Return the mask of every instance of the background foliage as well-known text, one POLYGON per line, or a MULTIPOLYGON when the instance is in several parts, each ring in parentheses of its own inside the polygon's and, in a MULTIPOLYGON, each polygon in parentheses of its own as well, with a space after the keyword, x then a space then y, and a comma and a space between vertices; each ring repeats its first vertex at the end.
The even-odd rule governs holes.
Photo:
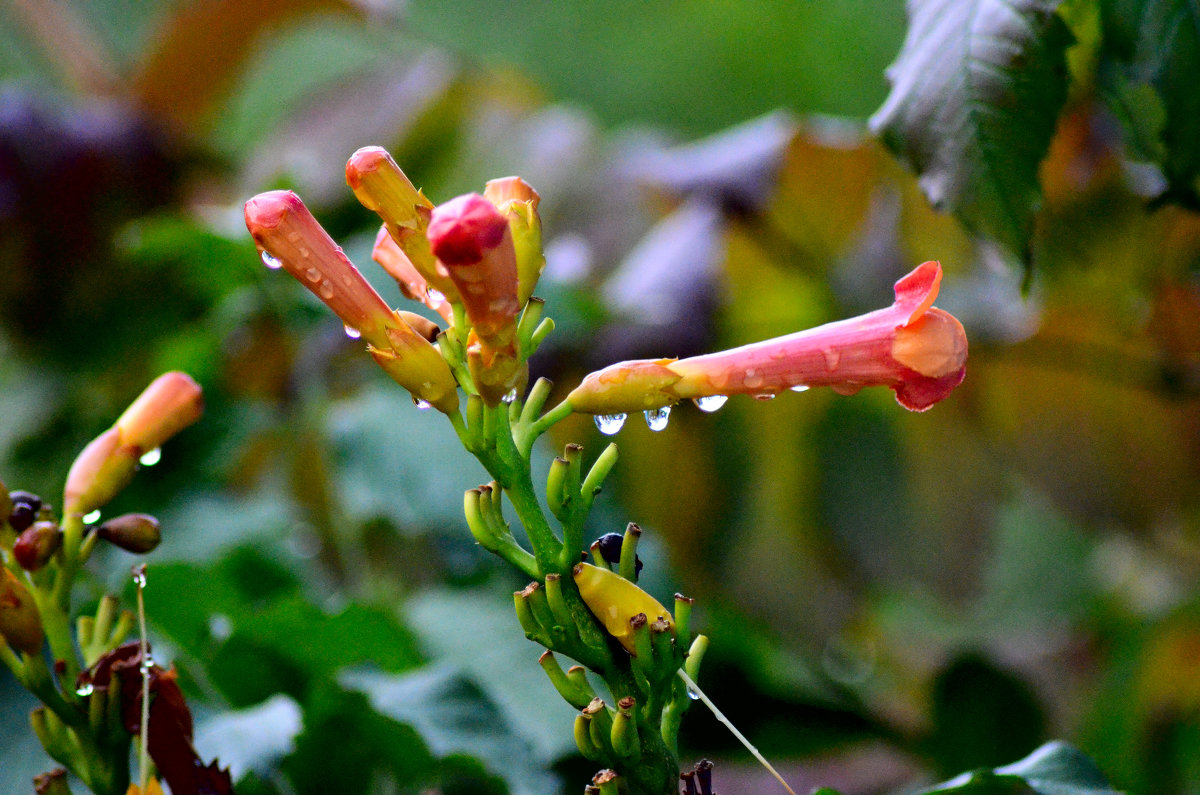
MULTIPOLYGON (((658 435, 631 421, 593 534, 642 524, 649 590, 698 597, 700 626, 714 639, 701 684, 799 788, 829 784, 849 793, 884 792, 1012 762, 1053 736, 1082 747, 1120 790, 1180 794, 1200 787, 1200 221, 1195 214, 1197 17, 1183 1, 967 3, 984 15, 1009 4, 1055 32, 1029 38, 1047 72, 1036 86, 993 71, 992 99, 1013 95, 1017 115, 976 124, 977 141, 944 158, 952 185, 972 188, 940 203, 967 223, 929 208, 928 117, 874 125, 922 175, 919 183, 865 129, 889 93, 884 68, 932 45, 934 61, 971 41, 906 36, 900 0, 781 2, 461 2, 86 2, 17 2, 0 9, 0 473, 6 484, 56 498, 69 461, 160 370, 186 369, 205 385, 209 410, 111 508, 157 513, 167 537, 151 560, 147 597, 157 658, 175 661, 198 716, 198 749, 231 765, 241 792, 543 792, 576 791, 587 767, 572 755, 569 707, 556 703, 507 605, 516 582, 470 543, 460 520, 461 492, 483 477, 441 422, 409 406, 299 286, 262 268, 241 222, 241 201, 266 187, 295 187, 390 300, 400 300, 368 258, 373 224, 342 183, 343 161, 358 145, 383 144, 435 201, 516 172, 540 189, 550 252, 541 292, 560 326, 535 365, 562 386, 620 357, 692 354, 790 331, 886 304, 893 280, 924 259, 940 259, 948 272, 940 304, 964 320, 973 347, 965 385, 928 414, 909 415, 873 389, 848 399, 819 390, 766 403, 735 399, 712 417, 681 406, 658 435), (992 145, 1018 168, 980 172, 992 145)), ((48 764, 26 727, 27 699, 9 678, 0 679, 0 790, 19 792, 48 764)), ((684 724, 685 753, 715 757, 721 792, 768 791, 720 726, 696 710, 684 724)), ((81 600, 122 585, 130 559, 113 551, 81 600)), ((948 783, 945 792, 988 791, 1008 780, 1004 769, 948 783)), ((576 417, 555 439, 601 449, 591 421, 576 417)), ((978 101, 945 85, 947 119, 978 101)))

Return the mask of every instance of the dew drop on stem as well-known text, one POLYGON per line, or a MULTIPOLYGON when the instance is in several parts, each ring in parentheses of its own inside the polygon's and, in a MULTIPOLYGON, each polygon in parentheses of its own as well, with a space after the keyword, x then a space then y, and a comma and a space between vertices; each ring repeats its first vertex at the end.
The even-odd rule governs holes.
POLYGON ((97 509, 84 515, 81 520, 86 525, 90 525, 99 521, 101 517, 101 511, 97 509))

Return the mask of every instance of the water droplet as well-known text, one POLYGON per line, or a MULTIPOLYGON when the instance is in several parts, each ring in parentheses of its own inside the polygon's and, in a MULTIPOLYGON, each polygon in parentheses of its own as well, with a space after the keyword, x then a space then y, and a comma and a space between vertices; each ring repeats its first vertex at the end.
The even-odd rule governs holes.
POLYGON ((501 398, 503 403, 510 404, 514 402, 517 398, 517 392, 516 388, 513 388, 501 398))
POLYGON ((693 403, 702 411, 708 413, 712 413, 718 410, 724 406, 728 400, 728 395, 711 395, 700 397, 693 399, 693 403))
POLYGON ((612 436, 619 432, 624 425, 627 415, 623 414, 601 415, 596 415, 594 419, 597 427, 602 434, 612 436))
POLYGON ((97 509, 85 514, 82 518, 82 522, 86 525, 95 524, 101 517, 101 511, 97 509))
POLYGON ((147 583, 146 572, 146 568, 144 564, 138 564, 132 568, 132 579, 138 589, 144 589, 147 583))
POLYGON ((227 639, 233 633, 233 624, 228 615, 217 613, 210 616, 208 623, 209 632, 211 637, 219 642, 227 639))
POLYGON ((430 287, 426 293, 426 303, 432 307, 436 307, 445 302, 445 296, 439 291, 430 287))
POLYGON ((764 377, 755 368, 750 368, 745 371, 744 384, 748 389, 754 389, 762 386, 765 382, 764 377))
POLYGON ((809 390, 810 386, 803 384, 797 384, 790 387, 790 390, 794 392, 801 393, 809 390))
POLYGON ((332 299, 336 293, 331 282, 327 280, 320 282, 318 288, 318 292, 321 298, 328 300, 332 299))
POLYGON ((361 336, 361 332, 357 329, 348 325, 344 325, 344 331, 347 337, 351 339, 359 339, 361 336))
POLYGON ((309 267, 304 274, 306 279, 314 283, 320 281, 321 277, 321 273, 316 267, 309 267))
POLYGON ((417 408, 422 411, 427 410, 432 407, 432 404, 425 400, 420 398, 414 397, 413 400, 414 404, 417 408))
POLYGON ((263 250, 261 254, 261 258, 264 265, 269 269, 276 270, 281 268, 283 264, 281 260, 272 255, 269 251, 263 250))
POLYGON ((144 466, 153 466, 161 460, 161 448, 155 448, 143 454, 139 459, 139 463, 144 466))
POLYGON ((827 369, 830 371, 836 370, 840 359, 840 355, 839 351, 833 348, 827 348, 822 351, 824 356, 827 369))
POLYGON ((155 660, 148 648, 147 649, 139 667, 143 671, 151 669, 155 666, 155 660))
POLYGON ((78 688, 75 692, 78 697, 89 697, 94 691, 94 687, 91 682, 87 682, 78 688))
POLYGON ((688 697, 692 700, 699 700, 700 696, 698 692, 690 686, 687 686, 686 690, 688 697))
POLYGON ((645 419, 650 430, 656 432, 664 430, 668 425, 670 410, 670 406, 665 406, 660 408, 645 410, 644 415, 645 419))
POLYGON ((777 395, 774 393, 761 393, 753 395, 754 399, 761 401, 768 401, 774 399, 777 395))

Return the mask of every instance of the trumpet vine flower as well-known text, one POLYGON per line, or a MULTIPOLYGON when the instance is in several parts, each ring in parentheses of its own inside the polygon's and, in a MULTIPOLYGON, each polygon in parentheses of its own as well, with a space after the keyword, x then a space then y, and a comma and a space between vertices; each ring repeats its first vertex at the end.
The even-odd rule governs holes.
POLYGON ((851 394, 866 386, 888 386, 894 390, 899 403, 912 411, 924 411, 947 396, 963 380, 968 348, 965 332, 956 317, 933 306, 943 272, 938 262, 925 262, 895 284, 895 301, 890 307, 796 333, 719 352, 683 359, 634 360, 617 363, 588 375, 567 399, 576 412, 606 415, 661 408, 683 400, 738 394, 773 395, 788 389, 827 386, 843 394, 851 394))

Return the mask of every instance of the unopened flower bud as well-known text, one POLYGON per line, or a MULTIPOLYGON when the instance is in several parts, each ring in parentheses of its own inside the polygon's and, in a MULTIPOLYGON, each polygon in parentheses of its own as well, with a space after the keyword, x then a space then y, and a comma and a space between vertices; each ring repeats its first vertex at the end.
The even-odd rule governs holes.
POLYGON ((142 392, 117 420, 116 427, 120 431, 122 445, 138 447, 143 453, 156 449, 180 431, 198 421, 203 411, 202 389, 192 378, 183 372, 173 371, 159 376, 142 392))
POLYGON ((161 529, 158 521, 155 517, 145 514, 132 513, 119 516, 106 521, 95 529, 100 538, 126 551, 137 554, 145 554, 156 548, 161 541, 161 529))
POLYGON ((70 468, 64 492, 64 512, 68 514, 84 514, 101 507, 126 486, 136 471, 140 456, 159 447, 176 433, 197 421, 203 409, 202 391, 195 381, 182 372, 168 372, 153 381, 126 410, 112 427, 93 440, 77 457, 70 468))
POLYGON ((0 634, 14 649, 32 655, 41 653, 44 639, 44 633, 39 613, 32 595, 23 583, 9 569, 0 569, 0 634))
POLYGON ((42 505, 41 498, 29 492, 17 490, 7 494, 10 503, 10 507, 6 515, 9 524, 13 530, 19 533, 31 526, 35 522, 42 505))
POLYGON ((546 262, 543 251, 541 222, 538 210, 540 196, 531 186, 519 177, 514 176, 487 181, 483 195, 496 206, 508 221, 516 254, 518 277, 518 303, 523 306, 532 295, 546 262))
POLYGON ((22 532, 18 537, 13 547, 13 554, 19 565, 27 571, 36 571, 44 566, 61 545, 62 536, 60 527, 55 522, 45 521, 38 521, 22 532))
POLYGON ((641 624, 662 618, 670 628, 674 628, 670 612, 649 594, 629 580, 612 571, 585 563, 578 563, 573 569, 573 576, 581 597, 589 609, 604 625, 606 630, 612 635, 631 653, 636 653, 630 620, 638 615, 642 616, 641 624))
POLYGON ((413 184, 384 149, 377 146, 367 146, 356 151, 346 163, 346 181, 364 206, 379 215, 389 236, 426 284, 440 292, 451 301, 458 300, 457 289, 445 269, 438 264, 425 233, 434 206, 413 184))
POLYGON ((447 268, 459 291, 464 308, 479 338, 487 347, 498 350, 507 348, 514 338, 518 311, 516 255, 508 222, 492 203, 479 194, 467 194, 434 208, 427 233, 434 254, 447 268))

